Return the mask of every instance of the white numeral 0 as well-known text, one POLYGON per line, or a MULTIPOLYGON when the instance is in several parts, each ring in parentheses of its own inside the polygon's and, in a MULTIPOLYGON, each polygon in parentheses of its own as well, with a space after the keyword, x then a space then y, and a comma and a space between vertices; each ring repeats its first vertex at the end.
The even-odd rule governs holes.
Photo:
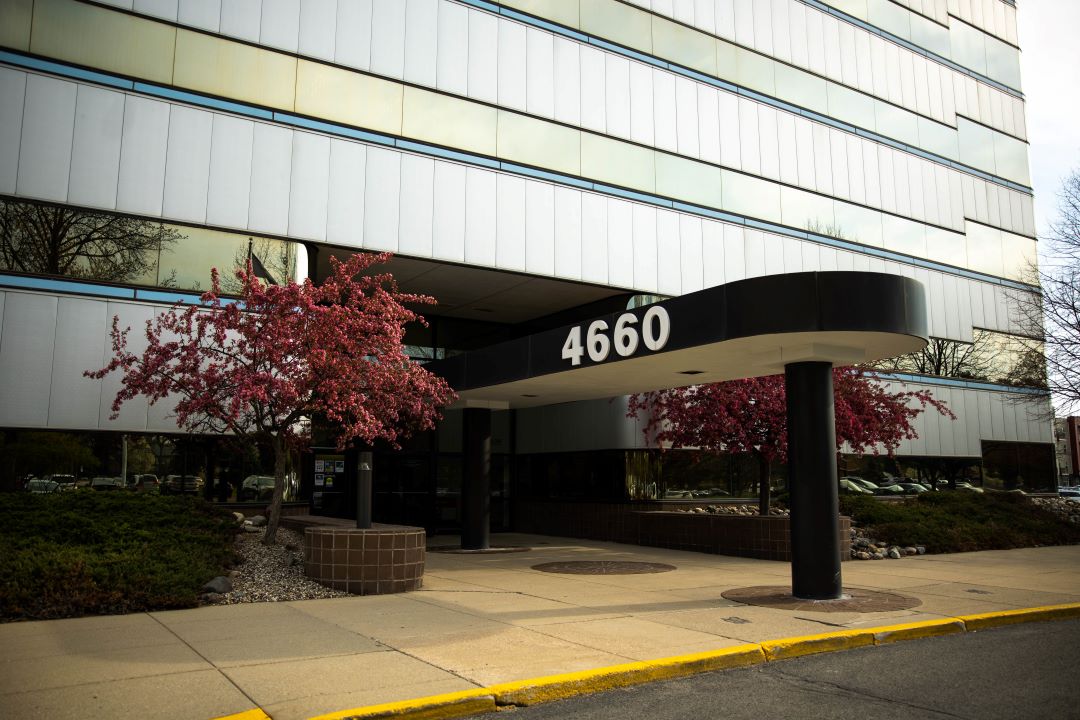
POLYGON ((633 326, 638 322, 637 317, 630 313, 625 313, 619 317, 616 323, 613 335, 615 348, 618 355, 625 357, 632 355, 637 349, 639 341, 637 329, 633 326))
POLYGON ((649 350, 656 351, 664 347, 668 341, 670 333, 670 319, 666 309, 661 306, 652 306, 645 314, 642 321, 642 337, 645 345, 649 350))
POLYGON ((602 333, 609 327, 605 320, 596 320, 591 323, 586 334, 586 345, 590 359, 595 362, 602 362, 607 358, 610 351, 610 340, 602 333))

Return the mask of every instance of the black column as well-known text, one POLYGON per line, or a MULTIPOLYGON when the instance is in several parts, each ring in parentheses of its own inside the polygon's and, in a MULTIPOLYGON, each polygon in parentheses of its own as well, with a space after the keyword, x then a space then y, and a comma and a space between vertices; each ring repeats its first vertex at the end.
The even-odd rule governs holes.
POLYGON ((788 441, 788 474, 791 509, 792 592, 795 597, 811 599, 837 599, 842 594, 833 384, 831 362, 800 362, 785 365, 788 441))
POLYGON ((357 512, 356 527, 362 529, 370 528, 372 523, 372 490, 373 452, 369 449, 361 449, 357 454, 357 468, 356 472, 357 478, 357 494, 356 498, 357 512))
POLYGON ((461 545, 463 549, 474 550, 487 549, 489 545, 490 519, 491 410, 482 408, 466 408, 463 412, 463 448, 464 460, 461 502, 461 545))

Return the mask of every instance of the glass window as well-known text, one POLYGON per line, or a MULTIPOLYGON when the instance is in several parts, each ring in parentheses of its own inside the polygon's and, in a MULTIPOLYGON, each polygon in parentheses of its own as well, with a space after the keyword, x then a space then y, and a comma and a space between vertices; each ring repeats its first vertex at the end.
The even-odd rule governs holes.
POLYGON ((584 132, 581 135, 581 175, 590 178, 640 190, 655 192, 655 151, 590 133, 584 132))
POLYGON ((1028 146, 1025 142, 998 132, 993 132, 993 141, 995 164, 997 174, 1012 181, 1027 185, 1031 184, 1028 161, 1028 146))
POLYGON ((875 115, 875 101, 870 97, 862 93, 847 88, 835 83, 829 82, 827 86, 828 114, 838 119, 860 127, 873 127, 875 115))
POLYGON ((1003 276, 1003 262, 1001 230, 985 225, 968 221, 965 225, 965 233, 967 240, 967 253, 969 268, 975 270, 998 276, 1003 276))
POLYGON ((841 201, 835 201, 834 213, 837 230, 841 238, 862 244, 877 247, 883 247, 883 226, 882 213, 863 207, 841 201))
POLYGON ((933 260, 959 267, 967 267, 967 257, 966 252, 967 242, 965 236, 961 233, 953 232, 934 226, 926 226, 927 258, 933 260))
POLYGON ((987 73, 990 77, 1012 88, 1020 90, 1021 84, 1019 50, 995 38, 987 37, 985 41, 986 45, 987 73))
POLYGON ((830 198, 790 187, 782 186, 780 190, 781 206, 781 221, 784 225, 836 238, 835 218, 833 211, 833 202, 830 198))
POLYGON ((491 107, 412 87, 406 86, 404 90, 402 126, 402 135, 442 145, 489 155, 496 155, 497 110, 491 107))
POLYGON ((403 86, 397 83, 317 63, 301 60, 297 67, 296 99, 295 108, 297 112, 332 121, 338 121, 374 130, 401 134, 403 95, 403 86))
POLYGON ((718 167, 661 152, 656 154, 656 190, 658 194, 713 208, 722 206, 722 171, 718 167))
POLYGON ((769 95, 775 95, 774 61, 769 58, 742 48, 736 48, 737 80, 738 84, 769 95))
POLYGON ((884 247, 892 251, 917 257, 926 257, 926 240, 925 225, 892 215, 883 215, 883 224, 884 247))
POLYGON ((1034 239, 1002 231, 1002 251, 1004 271, 1005 276, 1011 278, 1028 282, 1037 282, 1037 245, 1034 239))
POLYGON ((911 42, 942 57, 949 57, 951 51, 949 30, 941 25, 928 19, 912 13, 910 14, 911 42))
POLYGON ((950 57, 956 63, 982 74, 987 74, 986 57, 985 34, 964 22, 952 22, 949 26, 951 53, 950 57))
POLYGON ((1057 475, 1054 445, 1050 443, 1030 443, 987 441, 982 441, 984 483, 986 487, 1001 490, 1021 489, 1027 492, 1055 492, 1057 484, 1057 475))
POLYGON ((652 27, 650 14, 636 8, 631 7, 615 0, 591 0, 582 4, 580 8, 581 23, 580 28, 583 32, 594 34, 612 41, 650 54, 653 50, 651 37, 652 27))
POLYGON ((874 100, 874 109, 875 125, 877 132, 899 141, 914 145, 919 145, 917 116, 903 109, 889 103, 879 100, 874 100))
POLYGON ((715 76, 717 72, 717 52, 715 39, 703 33, 658 16, 652 16, 652 35, 654 52, 657 56, 670 60, 675 63, 715 76))
POLYGON ((210 268, 218 268, 225 292, 239 291, 232 271, 245 265, 250 257, 257 274, 267 282, 282 284, 296 276, 299 243, 195 227, 167 224, 136 218, 63 206, 0 199, 0 270, 21 273, 198 291, 210 289, 210 268), (46 232, 42 228, 65 228, 62 233, 46 232))
POLYGON ((994 132, 989 128, 958 116, 957 122, 960 162, 990 173, 996 173, 996 166, 994 154, 995 145, 993 136, 994 132))
POLYGON ((954 160, 960 160, 958 135, 957 131, 951 127, 934 121, 928 118, 918 117, 918 123, 919 147, 923 149, 954 160))
POLYGON ((777 96, 787 102, 825 114, 829 114, 829 106, 826 88, 830 83, 824 79, 782 63, 776 63, 775 68, 775 83, 777 96))
POLYGON ((911 13, 890 0, 867 0, 867 19, 869 23, 905 39, 910 39, 911 33, 910 21, 911 13))
MULTIPOLYGON (((271 107, 293 110, 297 87, 298 59, 283 54, 186 30, 176 30, 176 49, 173 82, 179 86, 221 96, 271 107)), ((335 73, 373 81, 373 78, 326 66, 321 66, 326 74, 335 73)), ((147 77, 141 70, 134 74, 140 77, 147 77)), ((400 95, 396 109, 400 113, 400 95)))
MULTIPOLYGON (((581 131, 508 111, 498 110, 498 155, 502 158, 576 175, 581 174, 581 131)), ((633 146, 613 140, 614 145, 628 149, 633 146)))
POLYGON ((780 186, 774 183, 724 169, 722 184, 723 209, 732 212, 755 218, 780 222, 780 186))

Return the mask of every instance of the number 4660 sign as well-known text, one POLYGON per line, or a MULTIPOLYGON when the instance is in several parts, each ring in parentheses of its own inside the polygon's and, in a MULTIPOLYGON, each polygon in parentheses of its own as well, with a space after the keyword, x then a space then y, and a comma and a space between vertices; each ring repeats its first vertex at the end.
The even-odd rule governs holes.
POLYGON ((670 317, 663 306, 653 306, 647 310, 641 321, 639 334, 637 316, 628 312, 619 316, 609 338, 609 324, 604 320, 594 320, 586 329, 584 345, 582 341, 582 326, 576 326, 571 329, 563 345, 561 358, 570 360, 573 366, 580 365, 583 355, 587 352, 590 360, 598 364, 608 359, 613 345, 618 356, 629 357, 635 354, 642 343, 650 351, 659 351, 667 344, 670 334, 670 317))

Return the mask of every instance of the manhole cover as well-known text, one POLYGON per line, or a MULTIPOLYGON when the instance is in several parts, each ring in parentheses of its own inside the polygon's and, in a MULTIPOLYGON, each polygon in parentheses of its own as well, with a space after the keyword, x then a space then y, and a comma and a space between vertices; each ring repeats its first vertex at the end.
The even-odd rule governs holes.
POLYGON ((566 561, 539 564, 532 566, 532 569, 545 572, 565 574, 596 575, 624 575, 658 573, 673 571, 677 567, 661 563, 622 561, 566 561))
POLYGON ((464 549, 459 546, 438 546, 427 548, 427 552, 461 554, 491 554, 510 553, 525 552, 531 550, 531 547, 519 546, 499 546, 482 549, 464 549))
POLYGON ((721 595, 726 599, 749 605, 788 610, 795 610, 819 612, 879 612, 905 610, 921 605, 921 601, 916 598, 892 593, 846 588, 842 597, 834 600, 811 600, 793 597, 789 586, 755 586, 726 591, 721 595))

